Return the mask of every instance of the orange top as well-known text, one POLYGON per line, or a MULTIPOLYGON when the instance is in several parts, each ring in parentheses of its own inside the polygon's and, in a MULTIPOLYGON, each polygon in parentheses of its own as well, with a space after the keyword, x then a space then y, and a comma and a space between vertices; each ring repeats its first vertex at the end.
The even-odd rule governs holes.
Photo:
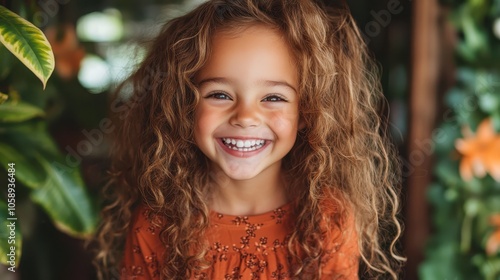
MULTIPOLYGON (((211 217, 213 225, 207 237, 210 245, 209 255, 213 260, 213 266, 192 279, 238 279, 242 280, 259 279, 290 279, 286 245, 289 237, 290 210, 291 206, 288 204, 273 211, 259 215, 249 216, 236 216, 224 215, 212 212, 211 217)), ((159 238, 160 228, 152 225, 149 217, 149 208, 141 205, 135 213, 130 232, 127 238, 122 266, 121 280, 160 280, 160 267, 162 263, 160 259, 165 248, 159 238)), ((322 259, 322 279, 358 279, 358 272, 359 252, 357 242, 357 236, 352 226, 347 228, 341 247, 338 243, 331 243, 326 245, 328 254, 322 259)))

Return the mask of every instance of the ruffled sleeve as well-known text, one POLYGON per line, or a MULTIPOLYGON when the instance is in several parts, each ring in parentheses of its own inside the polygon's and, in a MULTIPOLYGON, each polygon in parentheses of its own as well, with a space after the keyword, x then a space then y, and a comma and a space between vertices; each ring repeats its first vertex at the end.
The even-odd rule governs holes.
POLYGON ((152 224, 150 214, 150 210, 145 206, 141 205, 136 211, 126 241, 124 254, 122 263, 121 280, 155 280, 160 279, 159 266, 159 259, 163 254, 164 250, 164 246, 160 240, 159 236, 160 232, 160 228, 152 224))

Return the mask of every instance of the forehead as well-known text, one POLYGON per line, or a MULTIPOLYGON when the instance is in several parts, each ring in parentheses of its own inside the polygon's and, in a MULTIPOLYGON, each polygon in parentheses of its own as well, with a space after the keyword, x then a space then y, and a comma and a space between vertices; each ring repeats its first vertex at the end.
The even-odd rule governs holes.
POLYGON ((257 78, 269 80, 284 80, 297 86, 297 69, 295 61, 290 48, 279 31, 262 25, 256 25, 248 27, 217 31, 212 39, 211 50, 208 60, 199 72, 197 76, 197 80, 220 76, 222 77, 249 78, 247 79, 257 78))

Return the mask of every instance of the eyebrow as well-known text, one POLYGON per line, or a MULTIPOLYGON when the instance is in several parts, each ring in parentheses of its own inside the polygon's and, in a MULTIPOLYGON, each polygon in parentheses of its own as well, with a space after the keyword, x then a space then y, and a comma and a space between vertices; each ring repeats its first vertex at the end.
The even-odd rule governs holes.
MULTIPOLYGON (((198 87, 206 83, 213 83, 225 85, 229 85, 233 84, 233 83, 232 79, 221 77, 213 77, 211 78, 207 78, 202 80, 198 83, 198 87)), ((284 81, 263 80, 259 81, 259 83, 267 86, 278 86, 290 88, 292 90, 297 94, 297 90, 291 85, 285 81, 284 81)))

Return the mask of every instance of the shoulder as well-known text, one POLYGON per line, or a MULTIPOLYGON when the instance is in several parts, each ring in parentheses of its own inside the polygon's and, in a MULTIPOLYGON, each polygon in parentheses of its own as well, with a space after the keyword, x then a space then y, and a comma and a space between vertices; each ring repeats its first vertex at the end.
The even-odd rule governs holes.
MULTIPOLYGON (((161 241, 160 234, 163 224, 163 220, 146 205, 141 204, 135 211, 131 222, 126 240, 122 265, 122 275, 142 276, 149 275, 153 279, 158 275, 159 261, 164 253, 165 247, 161 241)), ((149 278, 137 278, 140 279, 151 279, 149 278)))
POLYGON ((159 214, 155 213, 150 207, 144 204, 140 204, 134 212, 133 219, 129 229, 129 239, 136 240, 139 242, 142 247, 147 246, 154 250, 158 250, 163 247, 160 236, 162 228, 164 227, 164 221, 159 214))
POLYGON ((135 229, 136 233, 146 233, 150 235, 158 235, 160 231, 163 227, 165 221, 159 214, 154 212, 154 210, 145 204, 140 204, 134 212, 133 219, 130 227, 135 229))
POLYGON ((346 279, 358 279, 358 270, 360 258, 360 251, 358 233, 356 228, 355 215, 351 207, 343 206, 333 202, 323 205, 323 212, 329 217, 322 221, 330 224, 324 228, 326 229, 324 247, 324 255, 322 263, 323 269, 323 275, 327 276, 336 275, 342 275, 346 279))

